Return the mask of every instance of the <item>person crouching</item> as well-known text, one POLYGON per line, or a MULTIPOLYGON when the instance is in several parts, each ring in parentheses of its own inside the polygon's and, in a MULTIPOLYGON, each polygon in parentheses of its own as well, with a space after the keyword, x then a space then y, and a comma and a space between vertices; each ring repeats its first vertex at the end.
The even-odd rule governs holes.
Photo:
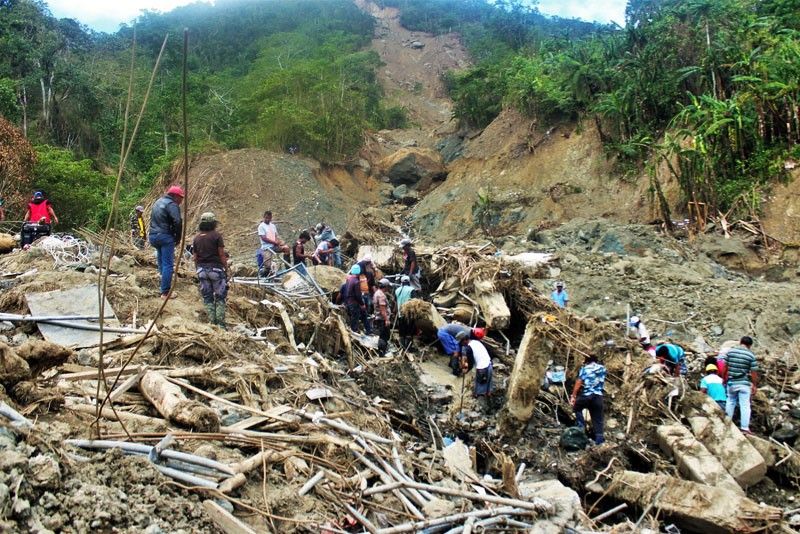
POLYGON ((476 339, 471 339, 470 332, 462 331, 455 336, 462 348, 462 368, 465 373, 470 369, 474 367, 476 370, 474 393, 475 398, 490 396, 492 389, 493 368, 492 367, 491 357, 482 342, 476 339))
POLYGON ((225 251, 223 237, 217 230, 218 223, 213 212, 207 212, 200 215, 199 232, 193 239, 193 255, 199 281, 200 291, 207 314, 210 323, 225 328, 227 285, 227 255, 225 251))

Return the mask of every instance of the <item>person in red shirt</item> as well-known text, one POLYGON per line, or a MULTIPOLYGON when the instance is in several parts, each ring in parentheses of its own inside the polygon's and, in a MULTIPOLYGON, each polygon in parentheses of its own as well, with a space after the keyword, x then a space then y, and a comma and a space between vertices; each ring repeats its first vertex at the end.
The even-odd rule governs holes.
POLYGON ((44 194, 40 191, 36 191, 28 205, 27 210, 25 214, 24 221, 39 224, 45 224, 50 225, 51 223, 58 224, 58 219, 49 200, 45 198, 44 194))
POLYGON ((51 224, 58 224, 58 219, 53 209, 51 204, 42 191, 36 191, 28 205, 23 219, 24 221, 21 234, 21 246, 26 247, 42 236, 49 236, 51 233, 51 224))

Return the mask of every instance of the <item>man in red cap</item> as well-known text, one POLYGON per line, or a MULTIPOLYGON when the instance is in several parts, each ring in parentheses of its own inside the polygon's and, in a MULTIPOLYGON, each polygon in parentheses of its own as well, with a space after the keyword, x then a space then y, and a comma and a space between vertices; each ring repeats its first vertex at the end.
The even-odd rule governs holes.
POLYGON ((179 207, 185 195, 181 187, 174 185, 167 190, 165 195, 155 202, 152 208, 148 234, 150 243, 156 251, 158 268, 161 279, 160 286, 161 299, 169 298, 174 267, 174 260, 175 248, 180 241, 182 233, 182 221, 181 212, 179 207))

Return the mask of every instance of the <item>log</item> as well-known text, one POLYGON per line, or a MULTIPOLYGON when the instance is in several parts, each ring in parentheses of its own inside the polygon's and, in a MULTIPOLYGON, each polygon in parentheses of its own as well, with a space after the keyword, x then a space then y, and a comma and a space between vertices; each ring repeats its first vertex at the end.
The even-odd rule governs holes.
POLYGON ((204 405, 196 401, 190 400, 183 394, 180 387, 172 383, 160 373, 153 371, 146 371, 140 381, 139 388, 144 397, 150 402, 163 417, 176 424, 201 432, 217 432, 220 428, 220 419, 216 412, 204 405))
POLYGON ((533 320, 528 323, 523 338, 517 351, 509 382, 505 409, 501 419, 503 427, 509 428, 516 423, 527 423, 533 413, 535 400, 539 392, 549 358, 549 352, 541 345, 542 339, 535 334, 536 322, 533 320))
POLYGON ((4 233, 0 233, 0 253, 5 253, 10 252, 17 246, 17 242, 12 235, 4 233))
POLYGON ((212 500, 206 500, 202 502, 204 509, 213 523, 225 534, 257 534, 254 530, 212 500))
POLYGON ((124 393, 133 387, 138 385, 141 378, 148 369, 148 368, 145 364, 138 372, 138 373, 129 377, 108 395, 108 401, 114 403, 124 393))
POLYGON ((664 452, 673 457, 681 474, 690 480, 711 486, 728 489, 740 495, 744 495, 743 490, 725 469, 718 459, 683 426, 678 424, 658 426, 656 430, 659 445, 664 452))
POLYGON ((662 514, 666 515, 680 527, 690 531, 708 534, 722 534, 732 532, 754 532, 767 531, 779 527, 783 514, 781 509, 770 506, 763 506, 741 495, 726 489, 677 479, 666 475, 628 471, 618 471, 614 476, 607 491, 610 496, 643 509, 651 505, 662 514))
POLYGON ((477 280, 474 282, 475 294, 475 298, 480 308, 487 325, 490 329, 501 330, 506 328, 510 325, 511 317, 511 312, 502 294, 495 290, 494 284, 490 281, 486 280, 477 280))
MULTIPOLYGON (((166 420, 123 411, 117 409, 116 412, 107 405, 101 411, 100 416, 105 419, 112 421, 116 421, 133 422, 153 426, 157 429, 164 429, 168 427, 168 423, 166 420)), ((97 406, 83 403, 79 403, 70 398, 66 398, 65 403, 66 408, 73 411, 94 415, 97 413, 97 406)))

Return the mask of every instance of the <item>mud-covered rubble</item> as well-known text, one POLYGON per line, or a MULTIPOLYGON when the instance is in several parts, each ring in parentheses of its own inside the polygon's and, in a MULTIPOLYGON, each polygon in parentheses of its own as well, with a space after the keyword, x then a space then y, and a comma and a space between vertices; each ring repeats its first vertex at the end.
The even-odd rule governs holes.
MULTIPOLYGON (((155 484, 166 508, 180 507, 183 515, 166 524, 113 513, 111 518, 60 513, 63 523, 53 530, 78 531, 98 520, 98 529, 179 531, 190 518, 201 517, 190 528, 204 529, 231 511, 255 531, 347 530, 351 522, 362 528, 393 532, 471 525, 552 532, 568 529, 626 532, 672 523, 687 531, 702 531, 708 523, 723 525, 722 531, 743 528, 780 530, 784 510, 793 510, 800 478, 800 458, 793 448, 800 379, 796 361, 763 357, 764 387, 754 399, 754 436, 745 437, 694 389, 705 353, 689 346, 689 378, 683 381, 644 373, 653 363, 619 322, 592 317, 578 289, 584 272, 604 272, 609 261, 647 262, 648 250, 667 247, 691 266, 698 259, 690 247, 635 229, 644 249, 633 247, 623 255, 579 250, 573 243, 551 248, 519 240, 438 247, 417 246, 427 300, 413 299, 403 311, 417 321, 418 336, 411 351, 393 349, 381 358, 369 337, 348 331, 341 308, 330 303, 344 275, 333 268, 310 269, 324 295, 295 273, 264 284, 234 283, 229 298, 229 332, 207 325, 188 271, 180 274, 175 303, 169 303, 148 340, 138 336, 113 342, 102 352, 107 379, 98 381, 99 349, 70 351, 51 346, 51 358, 37 358, 25 346, 42 346, 34 324, 12 323, 5 331, 4 362, 19 358, 30 370, 5 382, 8 403, 35 420, 32 430, 10 429, 17 447, 41 447, 41 432, 55 436, 47 442, 52 460, 39 460, 66 474, 85 464, 86 486, 106 488, 96 494, 100 504, 121 492, 145 507, 152 492, 130 489, 100 467, 123 472, 135 468, 155 484), (609 373, 606 385, 606 444, 572 452, 562 449, 562 438, 574 422, 567 392, 587 352, 598 352, 609 373), (490 327, 486 343, 494 358, 495 392, 486 403, 471 397, 474 377, 454 378, 437 348, 436 330, 447 318, 490 327), (172 441, 165 449, 221 462, 221 472, 178 465, 183 481, 161 476, 174 466, 151 451, 167 435, 172 441), (545 296, 553 279, 567 279, 576 307, 560 312, 545 296), (680 496, 705 492, 738 504, 734 507, 689 506, 680 496), (97 449, 96 439, 138 443, 132 457, 97 449), (59 400, 40 403, 22 395, 13 385, 28 382, 59 400), (565 370, 566 382, 548 380, 559 367, 565 370), (657 499, 649 488, 667 488, 657 499)), ((14 274, 0 299, 0 312, 25 313, 25 294, 84 285, 98 275, 57 267, 35 253, 19 252, 0 259, 0 270, 14 274)), ((108 297, 122 325, 146 324, 160 306, 149 258, 121 252, 134 260, 131 273, 110 274, 108 297)), ((356 225, 349 239, 356 259, 370 253, 385 275, 399 270, 396 221, 388 211, 356 225)), ((728 270, 723 282, 763 288, 768 284, 728 270)), ((11 529, 30 530, 29 515, 3 514, 11 529)), ((593 288, 597 293, 624 288, 618 281, 593 288)), ((666 309, 653 295, 650 310, 666 309)), ((45 492, 30 494, 29 503, 39 502, 45 492)), ((31 488, 39 475, 25 470, 31 488)), ((663 282, 650 295, 670 291, 663 282)), ((695 307, 708 314, 708 299, 695 307)))

